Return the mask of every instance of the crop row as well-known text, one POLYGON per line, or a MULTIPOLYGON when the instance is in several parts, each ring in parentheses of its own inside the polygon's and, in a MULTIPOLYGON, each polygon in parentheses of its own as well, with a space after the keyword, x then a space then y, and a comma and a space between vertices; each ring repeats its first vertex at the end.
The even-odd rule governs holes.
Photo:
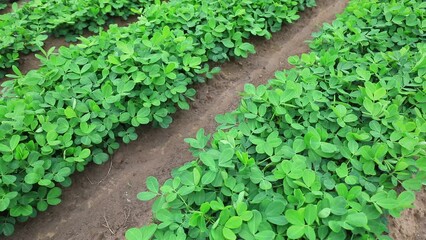
POLYGON ((194 160, 173 171, 172 176, 161 187, 154 177, 147 178, 147 191, 137 195, 140 200, 147 201, 156 198, 152 207, 154 222, 141 228, 130 228, 125 235, 128 240, 158 239, 257 239, 261 240, 282 239, 388 239, 387 216, 398 217, 402 210, 412 207, 415 197, 414 191, 419 190, 426 181, 426 18, 426 3, 421 0, 383 1, 353 0, 344 12, 331 25, 326 23, 310 44, 311 53, 288 58, 294 68, 278 72, 268 84, 257 87, 247 84, 240 105, 235 111, 215 117, 219 125, 212 138, 201 129, 193 140, 187 138, 194 160), (397 186, 401 186, 400 191, 394 191, 397 186))
POLYGON ((0 100, 0 175, 0 232, 6 235, 12 234, 16 220, 24 221, 47 208, 60 202, 61 186, 69 186, 71 182, 70 175, 77 170, 81 172, 90 161, 100 164, 108 160, 108 156, 119 147, 119 141, 126 143, 137 138, 135 128, 141 125, 152 123, 166 128, 172 121, 171 115, 178 108, 189 109, 187 101, 196 94, 189 84, 202 81, 220 69, 215 68, 210 70, 207 61, 223 61, 232 56, 245 57, 250 53, 254 53, 254 46, 244 41, 251 36, 271 37, 271 31, 279 30, 283 22, 292 22, 298 18, 297 12, 307 6, 313 6, 313 1, 264 0, 260 1, 242 0, 211 1, 195 0, 173 0, 148 5, 142 10, 139 21, 126 27, 111 26, 109 30, 95 37, 81 38, 81 44, 67 48, 61 47, 58 54, 47 53, 42 60, 43 66, 23 76, 15 66, 13 80, 4 83, 5 91, 0 100))
POLYGON ((67 41, 74 40, 86 29, 93 32, 98 32, 100 27, 104 26, 112 17, 121 17, 126 19, 133 14, 132 10, 140 8, 153 1, 138 0, 101 1, 97 0, 70 0, 66 1, 60 0, 32 0, 19 8, 15 5, 12 12, 6 14, 0 15, 0 54, 0 77, 4 76, 6 70, 17 64, 20 54, 25 54, 32 52, 39 51, 44 44, 49 35, 62 36, 66 36, 67 41))

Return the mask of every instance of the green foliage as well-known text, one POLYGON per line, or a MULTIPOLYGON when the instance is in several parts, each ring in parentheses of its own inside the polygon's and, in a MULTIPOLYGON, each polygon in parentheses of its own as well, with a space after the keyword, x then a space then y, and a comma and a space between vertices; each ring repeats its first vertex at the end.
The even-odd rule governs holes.
MULTIPOLYGON (((190 85, 196 82, 201 82, 218 72, 218 68, 210 69, 206 62, 228 60, 231 56, 244 57, 255 51, 253 46, 245 41, 250 36, 263 36, 269 38, 272 31, 278 31, 283 22, 291 22, 299 17, 297 13, 303 1, 273 0, 254 1, 248 0, 205 1, 201 0, 174 0, 147 5, 143 10, 139 21, 124 28, 114 26, 94 37, 81 38, 81 44, 60 48, 58 54, 49 51, 44 56, 40 56, 43 66, 24 75, 14 66, 13 81, 4 82, 5 91, 0 100, 0 180, 0 193, 1 205, 0 230, 5 234, 11 234, 16 220, 23 221, 35 216, 38 211, 44 211, 48 205, 59 204, 57 187, 65 187, 71 184, 70 175, 76 171, 82 171, 89 162, 104 163, 119 146, 120 141, 127 143, 137 138, 136 127, 149 124, 166 128, 172 121, 171 114, 179 109, 189 109, 188 101, 196 94, 190 85)), ((159 184, 154 180, 148 180, 150 193, 137 196, 144 201, 159 195, 159 184)), ((233 152, 227 151, 221 157, 221 165, 229 165, 233 152)), ((213 180, 194 172, 194 177, 198 183, 213 180)), ((193 143, 200 148, 206 147, 206 141, 193 143)), ((180 194, 189 193, 194 189, 190 187, 181 190, 180 194)), ((153 228, 147 228, 148 233, 141 234, 148 237, 153 228)), ((277 141, 273 134, 271 141, 277 141)), ((230 229, 235 226, 230 223, 230 229)))
MULTIPOLYGON (((216 117, 220 124, 212 138, 200 130, 195 139, 188 139, 195 160, 173 171, 171 179, 166 180, 158 192, 151 187, 140 195, 149 200, 157 196, 153 204, 154 223, 145 227, 128 229, 127 239, 252 239, 387 239, 387 216, 399 217, 401 211, 414 206, 415 192, 426 182, 426 154, 425 150, 426 126, 426 34, 426 3, 419 0, 387 1, 354 0, 332 25, 326 24, 312 41, 310 54, 292 57, 288 60, 296 67, 280 72, 265 86, 246 85, 239 107, 235 111, 216 117), (401 185, 401 191, 394 190, 401 185)), ((156 182, 151 176, 147 182, 156 182)))
POLYGON ((49 35, 62 36, 66 36, 66 41, 75 41, 77 36, 81 35, 85 29, 95 33, 99 32, 99 28, 103 26, 114 17, 121 17, 126 19, 133 13, 132 10, 139 8, 153 1, 137 0, 118 0, 113 1, 83 0, 31 0, 19 8, 15 2, 12 8, 14 10, 9 13, 0 15, 0 56, 0 77, 4 77, 4 70, 16 66, 19 59, 20 54, 39 51, 44 44, 49 35))
POLYGON ((4 3, 0 2, 0 10, 6 9, 8 5, 6 4, 8 3, 4 3))

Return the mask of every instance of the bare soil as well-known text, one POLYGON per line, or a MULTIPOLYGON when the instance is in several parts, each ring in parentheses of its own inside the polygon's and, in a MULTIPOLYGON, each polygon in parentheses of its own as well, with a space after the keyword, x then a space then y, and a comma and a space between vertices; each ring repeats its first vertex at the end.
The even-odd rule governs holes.
POLYGON ((390 220, 389 226, 391 234, 390 234, 393 239, 400 240, 426 240, 426 191, 424 188, 421 192, 417 193, 416 200, 414 204, 415 208, 404 211, 401 215, 401 217, 396 219, 392 218, 390 220))
MULTIPOLYGON (((180 111, 174 115, 174 121, 168 129, 155 129, 148 127, 139 129, 139 139, 122 147, 114 155, 111 161, 103 165, 90 164, 83 173, 78 173, 73 176, 73 185, 63 191, 62 203, 47 210, 28 222, 17 225, 15 235, 6 239, 25 240, 43 240, 47 239, 64 240, 77 240, 124 239, 124 232, 130 227, 143 225, 151 221, 150 203, 139 202, 136 198, 138 192, 145 190, 145 179, 149 176, 155 176, 162 182, 169 178, 171 170, 192 159, 184 138, 193 137, 199 128, 204 128, 208 132, 213 132, 216 126, 214 116, 234 109, 239 102, 238 92, 242 91, 245 83, 264 84, 274 76, 274 72, 290 67, 286 60, 290 56, 300 54, 309 51, 306 41, 311 38, 311 33, 317 31, 324 22, 331 22, 345 7, 349 0, 318 0, 318 6, 311 10, 306 10, 297 22, 284 27, 268 41, 261 39, 252 39, 258 52, 247 59, 236 60, 223 64, 221 73, 207 83, 195 86, 197 90, 197 96, 189 111, 180 111)), ((426 239, 426 223, 425 218, 426 204, 426 192, 418 194, 417 209, 406 211, 400 219, 390 221, 392 236, 396 239, 426 239)), ((40 64, 33 56, 28 56, 22 64, 25 71, 35 68, 40 64)), ((59 46, 64 44, 60 42, 49 42, 47 46, 59 46)))

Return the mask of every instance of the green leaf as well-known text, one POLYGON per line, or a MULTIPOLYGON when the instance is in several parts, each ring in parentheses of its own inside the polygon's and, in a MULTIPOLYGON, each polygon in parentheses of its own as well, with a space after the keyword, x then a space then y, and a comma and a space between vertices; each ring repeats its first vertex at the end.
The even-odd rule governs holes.
POLYGON ((166 74, 170 73, 177 68, 178 64, 179 63, 174 62, 170 62, 165 68, 165 72, 166 74))
POLYGON ((282 201, 275 201, 268 204, 268 205, 265 210, 264 213, 267 218, 282 215, 282 214, 284 211, 286 206, 284 202, 282 201))
POLYGON ((183 196, 193 193, 195 189, 195 186, 183 186, 178 190, 178 194, 182 196, 183 196))
POLYGON ((88 158, 89 157, 91 153, 90 149, 84 149, 80 152, 79 157, 79 158, 84 159, 88 158))
POLYGON ((366 227, 368 222, 367 215, 366 217, 365 213, 359 212, 361 213, 355 213, 347 215, 346 220, 347 223, 355 227, 366 227))
POLYGON ((221 152, 219 158, 219 166, 226 167, 228 167, 231 160, 234 155, 234 150, 230 148, 227 148, 221 152))
POLYGON ((347 111, 346 107, 342 105, 338 104, 339 105, 335 106, 333 110, 337 117, 342 118, 346 115, 347 111))
POLYGON ((118 42, 117 41, 117 46, 119 50, 120 50, 124 53, 130 55, 132 55, 134 52, 133 48, 133 44, 132 43, 118 42))
POLYGON ((56 131, 60 134, 62 134, 66 132, 69 128, 69 124, 67 120, 63 118, 59 118, 57 121, 57 126, 56 131))
POLYGON ((215 172, 211 171, 208 171, 204 174, 203 175, 201 181, 203 185, 206 185, 212 183, 216 177, 217 174, 215 172))
POLYGON ((77 117, 76 113, 75 112, 73 108, 72 110, 72 108, 68 106, 65 110, 64 113, 66 117, 70 119, 71 118, 77 117))
POLYGON ((126 231, 125 236, 126 240, 147 240, 151 239, 157 229, 157 225, 155 224, 151 224, 140 228, 131 228, 126 231))
POLYGON ((310 204, 306 206, 305 209, 304 213, 305 221, 307 224, 308 225, 312 225, 317 218, 317 206, 310 204))
POLYGON ((148 189, 152 192, 157 194, 159 191, 159 185, 158 181, 155 177, 149 176, 146 180, 146 184, 148 189))
POLYGON ((402 138, 399 142, 400 143, 402 147, 406 148, 406 149, 411 151, 415 149, 414 148, 417 144, 418 141, 412 138, 408 137, 406 137, 402 138))
POLYGON ((255 50, 253 45, 249 43, 242 43, 239 47, 240 49, 251 53, 255 53, 255 50))
POLYGON ((198 185, 201 179, 201 175, 200 171, 196 168, 194 168, 193 171, 194 185, 198 185))
POLYGON ((342 163, 337 169, 336 167, 336 172, 339 177, 340 178, 344 178, 348 176, 349 172, 348 173, 348 168, 346 163, 342 163))
POLYGON ((356 176, 350 175, 345 178, 345 182, 350 185, 353 185, 357 183, 358 182, 358 178, 356 176))
POLYGON ((214 157, 208 152, 203 152, 199 155, 200 157, 201 162, 210 168, 210 170, 215 171, 217 167, 216 168, 216 163, 214 157))
POLYGON ((306 226, 305 229, 305 236, 310 240, 315 240, 316 238, 316 233, 313 227, 310 226, 306 226))
POLYGON ((318 149, 321 145, 321 139, 319 135, 318 134, 315 129, 311 128, 306 135, 305 134, 304 140, 307 146, 313 149, 318 149))
POLYGON ((61 201, 59 197, 61 196, 62 192, 62 190, 60 188, 56 187, 50 190, 47 195, 47 199, 46 199, 48 204, 51 205, 56 205, 60 203, 61 201))
POLYGON ((20 140, 20 136, 18 135, 13 135, 10 140, 10 149, 13 150, 18 146, 20 140))
POLYGON ((24 179, 27 184, 34 184, 38 182, 41 178, 42 176, 36 173, 28 173, 25 177, 25 179, 24 179))
POLYGON ((157 195, 156 193, 152 192, 140 192, 139 194, 138 192, 137 198, 142 201, 148 201, 156 197, 157 195))
POLYGON ((284 217, 286 216, 280 215, 274 215, 276 216, 271 216, 267 217, 268 222, 269 222, 276 225, 281 226, 283 226, 287 224, 288 222, 286 218, 284 217))
POLYGON ((342 215, 346 214, 347 210, 346 208, 347 204, 347 202, 345 198, 341 196, 337 196, 339 197, 334 198, 331 203, 331 212, 336 215, 342 215))
POLYGON ((2 178, 1 178, 4 184, 8 185, 12 184, 16 181, 17 177, 13 175, 3 175, 2 178))
POLYGON ((302 178, 307 187, 311 187, 315 181, 316 180, 316 176, 315 172, 309 169, 305 169, 303 173, 303 174, 302 178))
POLYGON ((398 201, 400 206, 406 208, 407 208, 411 207, 415 200, 415 196, 414 192, 410 191, 404 191, 398 196, 397 201, 398 201))
POLYGON ((141 230, 137 228, 131 228, 126 231, 125 236, 126 240, 142 240, 143 238, 141 230))
POLYGON ((10 203, 10 199, 8 198, 2 198, 4 199, 0 199, 0 211, 3 211, 7 209, 10 203))
POLYGON ((37 205, 37 210, 42 211, 46 211, 49 205, 48 205, 46 201, 42 200, 38 202, 37 205))
POLYGON ((255 239, 258 240, 268 240, 275 239, 276 235, 276 233, 270 230, 263 230, 265 231, 261 231, 255 234, 255 239))
POLYGON ((338 151, 338 148, 333 144, 325 142, 321 142, 320 148, 321 146, 321 151, 325 152, 326 153, 333 153, 338 151))
POLYGON ((290 209, 285 212, 285 216, 288 222, 294 225, 303 225, 305 224, 304 219, 304 215, 300 211, 292 210, 294 209, 290 209))
POLYGON ((1 144, 0 142, 0 151, 3 152, 11 152, 12 150, 10 147, 4 144, 1 144))
POLYGON ((269 181, 262 179, 259 184, 260 189, 264 190, 268 190, 272 188, 272 185, 269 181))
POLYGON ((418 179, 414 178, 413 179, 409 179, 402 182, 402 186, 407 190, 418 191, 420 190, 422 186, 422 182, 418 179))
POLYGON ((329 208, 325 208, 323 209, 318 213, 318 217, 322 218, 326 218, 330 215, 331 211, 331 209, 329 208))
POLYGON ((416 26, 418 24, 418 20, 416 15, 412 13, 410 14, 406 17, 406 22, 407 26, 416 26))
POLYGON ((242 223, 242 221, 241 217, 237 216, 232 216, 234 217, 229 218, 225 224, 225 227, 231 229, 235 229, 241 227, 242 223))
POLYGON ((147 240, 151 239, 157 229, 157 224, 152 224, 145 226, 141 228, 141 231, 143 236, 142 240, 147 240))
POLYGON ((293 146, 292 147, 295 152, 295 153, 299 153, 306 149, 306 145, 304 141, 302 140, 304 139, 297 139, 293 142, 293 146))
POLYGON ((100 164, 104 163, 109 159, 109 155, 105 153, 101 152, 99 153, 98 153, 93 156, 93 160, 96 164, 100 164))
MULTIPOLYGON (((14 225, 9 223, 3 223, 2 226, 3 230, 3 234, 6 236, 11 236, 13 233, 15 229, 14 230, 14 225)), ((15 2, 14 4, 16 4, 15 2)))
POLYGON ((329 220, 328 225, 332 231, 337 233, 341 231, 342 225, 343 223, 340 221, 332 221, 334 220, 330 221, 329 220))
POLYGON ((41 179, 38 183, 39 185, 44 186, 48 186, 53 183, 52 182, 52 181, 48 179, 41 179))
POLYGON ((29 205, 16 205, 10 209, 10 214, 12 217, 27 216, 31 215, 33 211, 33 208, 29 205))
POLYGON ((396 207, 398 207, 398 203, 396 199, 392 198, 391 198, 384 192, 379 192, 371 197, 371 201, 375 202, 377 204, 381 207, 387 209, 392 209, 396 207))
POLYGON ((289 239, 298 239, 302 238, 302 237, 305 233, 305 226, 303 225, 291 225, 287 230, 287 235, 289 239))
POLYGON ((152 111, 148 108, 141 108, 137 113, 137 119, 138 123, 142 124, 146 124, 150 122, 149 117, 148 117, 151 112, 152 111))
POLYGON ((231 240, 235 240, 236 239, 236 235, 235 234, 231 229, 224 227, 222 231, 223 236, 227 239, 231 240))

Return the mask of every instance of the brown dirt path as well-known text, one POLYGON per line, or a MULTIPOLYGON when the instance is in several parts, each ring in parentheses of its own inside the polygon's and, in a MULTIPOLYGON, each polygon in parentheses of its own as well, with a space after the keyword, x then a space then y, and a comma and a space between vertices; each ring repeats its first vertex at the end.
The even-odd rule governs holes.
POLYGON ((244 83, 263 84, 274 76, 274 72, 289 67, 286 60, 289 56, 303 53, 309 50, 305 41, 311 39, 311 33, 318 30, 322 23, 332 21, 338 13, 342 12, 349 0, 318 0, 318 6, 312 10, 305 11, 299 21, 283 28, 280 32, 276 33, 270 41, 260 40, 254 40, 256 47, 257 53, 246 59, 235 61, 222 65, 222 72, 206 84, 196 86, 198 91, 196 101, 191 104, 191 110, 178 112, 174 117, 174 121, 169 129, 155 129, 148 127, 139 130, 140 135, 139 139, 127 145, 123 145, 113 157, 111 161, 101 166, 92 164, 82 173, 75 174, 73 178, 74 184, 69 188, 64 190, 62 204, 49 208, 47 212, 41 213, 35 218, 26 223, 18 225, 14 236, 6 239, 27 240, 45 239, 70 240, 124 239, 124 232, 130 227, 149 223, 151 218, 150 204, 141 202, 136 199, 136 194, 145 189, 145 179, 151 175, 155 176, 162 182, 168 178, 172 169, 183 164, 192 158, 183 139, 189 137, 193 137, 199 128, 204 128, 209 132, 213 132, 216 125, 214 118, 217 114, 223 113, 234 109, 239 101, 238 93, 243 90, 244 83))

